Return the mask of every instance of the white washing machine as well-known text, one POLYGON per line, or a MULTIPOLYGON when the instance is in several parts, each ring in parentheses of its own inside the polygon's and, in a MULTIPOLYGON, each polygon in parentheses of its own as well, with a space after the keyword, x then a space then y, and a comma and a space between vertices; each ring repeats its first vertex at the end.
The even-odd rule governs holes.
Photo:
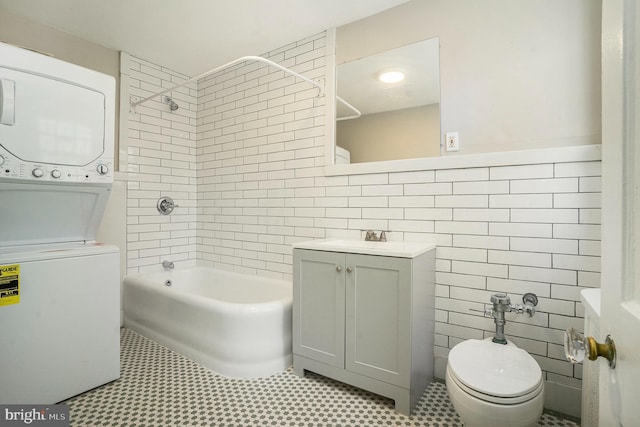
POLYGON ((112 77, 0 42, 0 404, 52 404, 119 378, 119 304, 120 280, 118 247, 96 243, 95 234, 103 215, 113 179, 115 83, 112 77))

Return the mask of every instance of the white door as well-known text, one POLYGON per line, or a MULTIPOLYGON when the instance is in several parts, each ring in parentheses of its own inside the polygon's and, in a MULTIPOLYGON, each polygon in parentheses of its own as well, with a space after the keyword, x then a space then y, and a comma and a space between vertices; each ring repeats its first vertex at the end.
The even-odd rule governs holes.
POLYGON ((615 341, 617 352, 617 366, 612 370, 602 358, 595 362, 601 364, 600 391, 600 426, 638 426, 640 417, 640 195, 640 129, 640 6, 632 0, 603 0, 602 79, 603 127, 602 131, 603 165, 602 302, 601 333, 605 336, 609 334, 615 341))

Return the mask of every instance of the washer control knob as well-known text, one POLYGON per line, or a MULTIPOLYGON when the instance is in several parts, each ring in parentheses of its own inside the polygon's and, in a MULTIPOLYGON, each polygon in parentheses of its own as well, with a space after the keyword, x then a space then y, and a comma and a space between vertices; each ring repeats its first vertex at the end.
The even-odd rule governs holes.
POLYGON ((1 154, 0 156, 0 166, 4 164, 5 163, 5 159, 1 154))
POLYGON ((44 172, 43 170, 39 168, 34 168, 32 172, 32 175, 37 178, 41 178, 44 174, 44 172))
POLYGON ((109 171, 109 169, 107 165, 105 164, 98 164, 97 168, 97 172, 101 175, 104 175, 108 173, 109 171))
POLYGON ((61 176, 61 172, 59 170, 55 169, 51 171, 51 176, 56 179, 60 178, 61 176))

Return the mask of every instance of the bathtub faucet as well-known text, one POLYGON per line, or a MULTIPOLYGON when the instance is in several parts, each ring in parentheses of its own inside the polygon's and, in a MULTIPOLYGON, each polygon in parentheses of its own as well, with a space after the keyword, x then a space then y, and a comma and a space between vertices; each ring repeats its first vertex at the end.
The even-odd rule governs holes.
POLYGON ((174 262, 166 260, 163 260, 162 263, 162 267, 166 269, 172 269, 176 266, 174 266, 174 262))

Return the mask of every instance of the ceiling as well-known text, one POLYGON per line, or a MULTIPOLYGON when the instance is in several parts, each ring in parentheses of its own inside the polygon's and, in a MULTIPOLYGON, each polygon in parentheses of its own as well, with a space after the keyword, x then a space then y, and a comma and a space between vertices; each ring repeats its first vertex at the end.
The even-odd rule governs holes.
POLYGON ((406 2, 407 0, 40 0, 0 0, 0 8, 76 36, 115 50, 120 50, 191 76, 197 75, 241 56, 262 54, 332 27, 337 27, 406 2))

